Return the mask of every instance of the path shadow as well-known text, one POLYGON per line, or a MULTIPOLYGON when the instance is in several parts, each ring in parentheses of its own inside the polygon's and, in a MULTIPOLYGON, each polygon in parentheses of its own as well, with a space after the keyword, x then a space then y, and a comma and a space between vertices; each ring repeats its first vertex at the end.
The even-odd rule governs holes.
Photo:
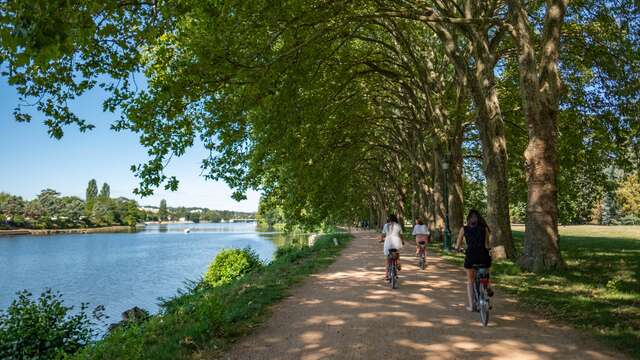
MULTIPOLYGON (((503 359, 623 359, 622 355, 611 353, 598 347, 588 338, 565 326, 560 326, 522 311, 515 300, 498 292, 494 298, 494 308, 489 326, 481 326, 478 314, 465 311, 465 276, 463 271, 437 258, 429 257, 427 270, 421 271, 417 266, 417 259, 404 256, 399 289, 390 289, 384 280, 384 268, 381 247, 373 234, 359 233, 340 258, 325 272, 314 276, 292 292, 291 296, 273 308, 273 315, 257 333, 240 341, 224 358, 231 359, 503 359)), ((404 253, 412 252, 410 247, 404 253)))

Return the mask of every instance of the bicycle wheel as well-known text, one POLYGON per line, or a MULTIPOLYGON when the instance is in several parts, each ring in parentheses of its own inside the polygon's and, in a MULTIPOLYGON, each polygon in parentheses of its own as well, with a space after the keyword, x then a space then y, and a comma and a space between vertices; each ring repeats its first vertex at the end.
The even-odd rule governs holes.
POLYGON ((472 311, 474 312, 478 312, 479 310, 479 302, 480 304, 479 297, 479 282, 477 278, 476 280, 473 287, 473 302, 472 311))
POLYGON ((481 321, 482 325, 486 327, 488 325, 490 309, 489 311, 489 298, 485 287, 484 286, 480 286, 479 303, 479 309, 481 321))
POLYGON ((420 255, 419 264, 419 268, 422 270, 424 270, 425 266, 425 259, 424 254, 422 254, 420 255))
POLYGON ((397 270, 395 263, 392 267, 391 272, 391 287, 392 289, 396 289, 398 285, 397 270))

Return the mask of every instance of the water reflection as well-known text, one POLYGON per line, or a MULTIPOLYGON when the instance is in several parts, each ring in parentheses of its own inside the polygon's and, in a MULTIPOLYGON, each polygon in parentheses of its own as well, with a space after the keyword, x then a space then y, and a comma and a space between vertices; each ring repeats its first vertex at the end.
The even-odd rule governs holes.
POLYGON ((309 235, 305 234, 296 234, 274 233, 269 234, 263 234, 263 236, 270 240, 277 247, 279 247, 290 244, 307 244, 309 235))
POLYGON ((302 244, 313 245, 313 235, 305 233, 286 233, 273 228, 260 226, 255 223, 182 223, 178 224, 150 224, 140 231, 141 234, 168 233, 181 233, 198 234, 200 235, 209 233, 214 234, 222 233, 243 234, 253 234, 270 241, 277 247, 289 244, 302 244))

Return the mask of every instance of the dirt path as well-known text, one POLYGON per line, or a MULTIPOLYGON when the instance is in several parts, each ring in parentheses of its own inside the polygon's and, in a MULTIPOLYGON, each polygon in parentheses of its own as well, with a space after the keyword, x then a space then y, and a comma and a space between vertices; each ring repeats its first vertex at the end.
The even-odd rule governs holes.
MULTIPOLYGON (((371 233, 357 233, 355 238, 334 264, 324 272, 314 276, 292 291, 289 297, 274 307, 271 318, 255 333, 241 340, 225 355, 226 359, 465 359, 622 359, 626 357, 602 348, 591 339, 570 328, 551 323, 539 317, 526 314, 513 299, 500 292, 494 298, 494 309, 489 326, 484 328, 480 325, 478 313, 468 313, 464 308, 464 275, 462 270, 437 258, 429 258, 427 271, 418 271, 416 258, 404 257, 399 290, 390 290, 384 281, 382 248, 371 233)), ((409 254, 410 249, 405 248, 404 254, 409 254)))

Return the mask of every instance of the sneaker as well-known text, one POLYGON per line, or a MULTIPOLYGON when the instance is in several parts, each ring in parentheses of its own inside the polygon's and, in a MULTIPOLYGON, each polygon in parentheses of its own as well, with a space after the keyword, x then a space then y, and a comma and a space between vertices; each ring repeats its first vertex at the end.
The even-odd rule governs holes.
POLYGON ((401 266, 399 263, 397 266, 397 270, 400 271, 401 270, 401 266))
POLYGON ((494 293, 493 289, 491 287, 487 287, 486 292, 487 290, 487 294, 489 297, 493 297, 494 293))

